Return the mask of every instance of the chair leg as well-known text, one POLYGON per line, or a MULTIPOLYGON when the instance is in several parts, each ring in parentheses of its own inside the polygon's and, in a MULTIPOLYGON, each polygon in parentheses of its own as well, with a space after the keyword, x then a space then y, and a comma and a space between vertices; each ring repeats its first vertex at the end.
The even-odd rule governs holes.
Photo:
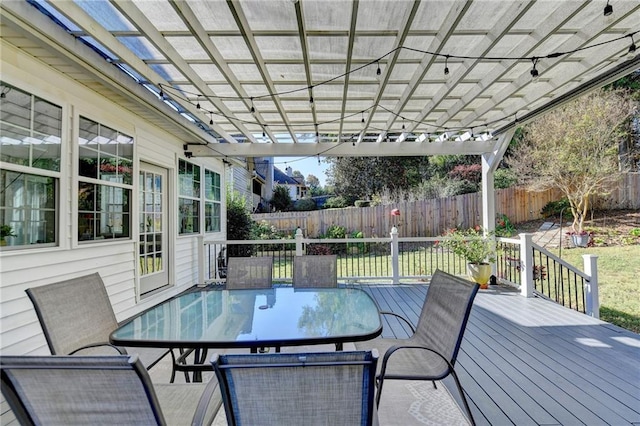
POLYGON ((462 387, 455 370, 451 369, 451 374, 454 379, 457 388, 461 398, 471 426, 475 426, 475 422, 468 403, 466 398, 462 387))
POLYGON ((376 396, 376 407, 379 408, 379 405, 381 397, 382 390, 384 379, 383 377, 378 377, 376 380, 377 393, 376 396))
POLYGON ((437 386, 435 381, 432 381, 432 382, 434 389, 437 389, 437 386))

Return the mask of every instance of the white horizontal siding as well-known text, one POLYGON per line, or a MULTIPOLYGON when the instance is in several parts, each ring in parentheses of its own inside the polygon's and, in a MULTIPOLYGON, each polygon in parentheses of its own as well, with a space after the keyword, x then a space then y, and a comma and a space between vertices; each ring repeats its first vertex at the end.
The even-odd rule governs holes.
MULTIPOLYGON (((49 354, 46 343, 32 305, 25 293, 26 289, 96 272, 101 274, 118 320, 121 321, 197 283, 197 238, 176 238, 176 217, 177 193, 176 172, 178 159, 183 157, 183 145, 186 141, 179 140, 84 86, 80 85, 0 40, 3 51, 2 59, 3 80, 18 87, 63 107, 63 126, 62 165, 60 184, 60 241, 58 247, 17 250, 0 252, 0 354, 49 354), (169 169, 169 181, 166 186, 169 196, 167 220, 170 224, 167 243, 170 261, 170 287, 141 300, 136 299, 138 253, 137 228, 134 224, 132 238, 128 242, 111 241, 77 244, 74 225, 76 213, 74 201, 77 178, 74 172, 76 157, 73 136, 77 133, 71 130, 72 120, 79 115, 83 115, 133 136, 135 141, 135 167, 143 161, 169 169)), ((223 174, 225 166, 217 159, 205 158, 188 160, 223 174)), ((138 199, 136 195, 137 184, 133 184, 133 224, 137 222, 138 199)), ((4 424, 5 419, 2 415, 0 422, 4 424)))

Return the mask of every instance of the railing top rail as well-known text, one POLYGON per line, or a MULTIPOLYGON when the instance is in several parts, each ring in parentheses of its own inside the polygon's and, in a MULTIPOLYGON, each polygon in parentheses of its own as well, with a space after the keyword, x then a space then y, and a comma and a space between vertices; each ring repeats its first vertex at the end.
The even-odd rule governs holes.
POLYGON ((586 274, 557 256, 550 252, 544 248, 534 243, 533 242, 532 248, 538 251, 556 262, 561 264, 574 273, 587 281, 590 281, 590 276, 586 274))

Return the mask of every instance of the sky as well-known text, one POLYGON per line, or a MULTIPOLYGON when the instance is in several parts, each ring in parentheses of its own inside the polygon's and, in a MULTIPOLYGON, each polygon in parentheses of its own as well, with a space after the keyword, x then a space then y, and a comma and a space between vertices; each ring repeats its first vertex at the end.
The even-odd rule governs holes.
POLYGON ((318 165, 318 158, 314 156, 315 157, 274 157, 274 165, 282 171, 285 172, 286 167, 289 166, 294 170, 299 170, 305 178, 310 174, 315 175, 319 180, 322 187, 326 186, 327 177, 325 173, 329 165, 321 159, 320 165, 318 165))

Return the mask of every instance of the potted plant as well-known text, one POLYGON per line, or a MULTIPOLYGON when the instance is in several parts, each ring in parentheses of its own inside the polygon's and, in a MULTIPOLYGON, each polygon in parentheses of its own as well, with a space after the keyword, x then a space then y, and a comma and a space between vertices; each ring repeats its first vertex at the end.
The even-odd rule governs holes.
POLYGON ((10 225, 2 224, 4 225, 0 225, 0 246, 5 246, 6 244, 5 238, 8 237, 14 237, 16 236, 13 232, 12 226, 10 225))
POLYGON ((496 251, 494 241, 491 239, 492 233, 484 233, 481 227, 478 226, 469 230, 450 229, 443 235, 446 238, 439 242, 440 245, 466 260, 469 274, 482 288, 488 288, 488 283, 491 273, 491 263, 496 262, 496 251))

